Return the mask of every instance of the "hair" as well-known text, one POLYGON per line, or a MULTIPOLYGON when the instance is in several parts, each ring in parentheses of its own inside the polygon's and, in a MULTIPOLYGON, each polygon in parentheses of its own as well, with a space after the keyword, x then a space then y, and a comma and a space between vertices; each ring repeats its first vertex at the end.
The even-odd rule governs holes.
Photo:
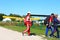
POLYGON ((25 16, 27 16, 31 13, 27 13, 27 15, 25 16))
POLYGON ((56 16, 58 16, 58 14, 53 15, 56 16))
POLYGON ((54 15, 54 13, 51 13, 51 15, 54 15))
POLYGON ((30 13, 27 13, 28 16, 30 13))

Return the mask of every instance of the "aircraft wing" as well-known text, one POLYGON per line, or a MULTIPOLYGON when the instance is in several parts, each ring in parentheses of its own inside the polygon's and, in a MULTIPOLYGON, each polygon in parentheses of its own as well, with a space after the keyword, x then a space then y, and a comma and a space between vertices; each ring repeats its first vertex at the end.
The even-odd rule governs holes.
POLYGON ((43 15, 31 14, 31 16, 35 16, 46 17, 51 16, 49 15, 43 15))

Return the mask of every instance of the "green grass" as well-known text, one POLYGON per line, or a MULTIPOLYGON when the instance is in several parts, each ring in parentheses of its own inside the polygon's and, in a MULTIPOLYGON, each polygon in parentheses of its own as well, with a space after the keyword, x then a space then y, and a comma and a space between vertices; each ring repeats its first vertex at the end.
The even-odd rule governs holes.
MULTIPOLYGON (((40 36, 41 35, 45 35, 45 31, 46 27, 44 26, 42 26, 42 29, 40 26, 34 25, 31 27, 31 33, 35 33, 35 34, 40 36)), ((22 24, 19 25, 15 26, 17 25, 13 26, 8 26, 6 25, 1 27, 4 27, 8 29, 14 30, 19 32, 23 32, 26 28, 23 24, 21 25, 22 24)), ((49 40, 60 40, 57 38, 51 38, 45 37, 49 40)), ((50 35, 50 30, 49 33, 50 35)))
MULTIPOLYGON (((20 32, 24 31, 26 28, 25 26, 1 26, 3 27, 14 30, 20 32)), ((34 33, 38 35, 43 34, 44 34, 45 31, 41 29, 40 31, 40 27, 32 26, 31 29, 31 33, 34 33)))

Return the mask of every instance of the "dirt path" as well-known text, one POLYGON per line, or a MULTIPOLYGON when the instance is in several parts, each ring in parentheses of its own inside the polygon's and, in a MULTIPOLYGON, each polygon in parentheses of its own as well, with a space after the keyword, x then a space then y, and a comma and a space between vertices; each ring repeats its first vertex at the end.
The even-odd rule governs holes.
POLYGON ((2 27, 0 27, 0 40, 47 40, 39 36, 29 36, 25 35, 27 36, 22 36, 22 33, 15 31, 10 30, 2 27))

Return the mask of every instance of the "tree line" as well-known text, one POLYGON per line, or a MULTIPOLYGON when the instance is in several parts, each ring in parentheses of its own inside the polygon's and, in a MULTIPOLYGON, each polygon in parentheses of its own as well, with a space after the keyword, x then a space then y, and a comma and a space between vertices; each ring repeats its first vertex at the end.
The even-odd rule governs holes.
POLYGON ((22 16, 15 14, 10 13, 10 15, 7 15, 3 13, 0 13, 0 21, 2 21, 3 17, 3 16, 7 16, 18 17, 25 17, 23 16, 22 16))

